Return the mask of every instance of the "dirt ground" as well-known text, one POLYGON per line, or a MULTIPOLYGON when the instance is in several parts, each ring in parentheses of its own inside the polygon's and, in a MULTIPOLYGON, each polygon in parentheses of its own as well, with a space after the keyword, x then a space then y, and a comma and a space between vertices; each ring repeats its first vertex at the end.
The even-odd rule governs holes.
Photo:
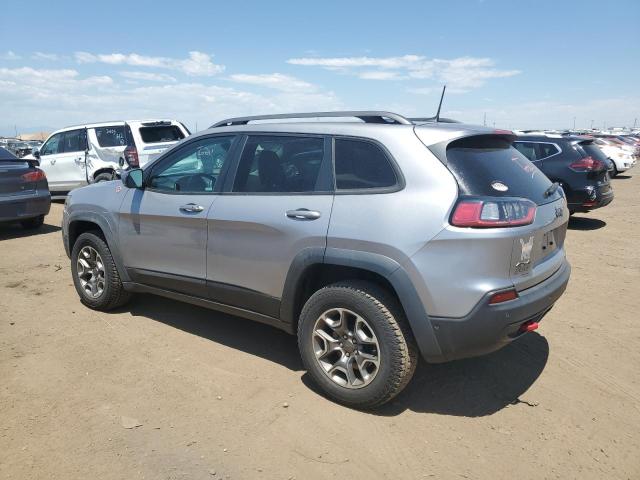
POLYGON ((421 364, 411 385, 397 399, 377 412, 365 413, 338 406, 319 395, 301 368, 294 338, 266 326, 153 296, 140 296, 117 313, 96 313, 82 306, 71 283, 69 261, 63 251, 60 230, 62 204, 54 204, 43 229, 36 234, 23 232, 19 226, 0 227, 0 478, 23 479, 252 479, 259 479, 574 478, 639 479, 640 467, 640 175, 614 179, 616 198, 609 207, 571 219, 566 245, 574 271, 567 291, 536 332, 490 356, 435 366, 421 364))

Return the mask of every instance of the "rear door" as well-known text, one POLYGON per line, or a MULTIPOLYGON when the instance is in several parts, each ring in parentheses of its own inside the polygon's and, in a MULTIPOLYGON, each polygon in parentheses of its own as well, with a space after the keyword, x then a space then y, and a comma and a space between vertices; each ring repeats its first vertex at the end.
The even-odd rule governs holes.
POLYGON ((207 216, 211 207, 218 197, 221 185, 218 181, 225 172, 237 138, 232 135, 204 137, 184 145, 151 167, 145 174, 145 188, 129 190, 121 207, 119 232, 120 244, 127 246, 122 250, 125 264, 132 279, 137 282, 190 295, 204 297, 207 259, 207 241, 208 237, 207 216))
POLYGON ((278 318, 280 302, 287 273, 296 255, 307 249, 325 249, 328 228, 333 202, 330 141, 324 136, 256 134, 244 138, 242 154, 234 169, 235 175, 225 187, 226 192, 215 203, 208 216, 207 286, 210 298, 219 302, 236 306, 278 318))
POLYGON ((96 170, 93 164, 94 159, 104 162, 113 164, 114 168, 118 168, 121 157, 124 158, 124 151, 128 144, 127 126, 123 124, 116 124, 112 125, 97 127, 88 129, 88 141, 89 145, 88 168, 92 171, 96 170))

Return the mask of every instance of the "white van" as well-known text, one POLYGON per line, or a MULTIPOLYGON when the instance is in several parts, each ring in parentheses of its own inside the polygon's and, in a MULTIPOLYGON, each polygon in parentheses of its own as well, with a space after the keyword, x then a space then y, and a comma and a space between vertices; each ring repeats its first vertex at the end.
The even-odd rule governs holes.
POLYGON ((26 158, 34 158, 40 160, 40 167, 46 173, 52 195, 61 195, 73 189, 90 183, 111 180, 117 177, 119 172, 130 167, 135 168, 140 167, 155 159, 177 142, 191 134, 183 123, 173 120, 136 120, 96 123, 67 127, 52 133, 43 145, 26 158))

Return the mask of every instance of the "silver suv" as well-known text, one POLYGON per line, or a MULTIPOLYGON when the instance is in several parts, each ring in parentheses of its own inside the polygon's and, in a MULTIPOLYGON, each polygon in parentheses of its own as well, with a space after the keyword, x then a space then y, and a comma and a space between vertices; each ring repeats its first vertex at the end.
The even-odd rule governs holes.
POLYGON ((123 305, 134 292, 153 293, 273 325, 297 336, 304 367, 325 393, 334 400, 361 409, 384 404, 400 392, 414 374, 419 354, 428 362, 440 362, 489 353, 534 329, 564 291, 571 274, 563 246, 569 216, 563 192, 512 146, 513 132, 459 124, 412 121, 390 112, 331 112, 228 119, 182 141, 145 168, 130 170, 120 181, 104 182, 72 191, 64 207, 63 240, 71 262, 74 283, 82 302, 92 309, 107 310, 123 305), (287 118, 334 117, 323 122, 290 122, 287 118), (356 117, 360 122, 345 121, 339 117, 356 117))

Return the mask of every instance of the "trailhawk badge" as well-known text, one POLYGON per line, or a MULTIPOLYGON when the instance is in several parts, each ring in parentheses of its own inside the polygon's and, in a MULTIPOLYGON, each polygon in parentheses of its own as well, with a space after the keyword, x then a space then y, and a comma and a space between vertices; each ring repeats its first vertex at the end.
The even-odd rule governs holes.
POLYGON ((534 236, 530 236, 528 240, 521 238, 519 240, 521 247, 521 253, 519 262, 515 266, 516 273, 525 274, 530 270, 531 262, 531 254, 534 240, 534 236))
POLYGON ((491 187, 495 190, 502 192, 505 192, 509 190, 508 186, 503 183, 499 181, 495 181, 491 183, 491 187))

